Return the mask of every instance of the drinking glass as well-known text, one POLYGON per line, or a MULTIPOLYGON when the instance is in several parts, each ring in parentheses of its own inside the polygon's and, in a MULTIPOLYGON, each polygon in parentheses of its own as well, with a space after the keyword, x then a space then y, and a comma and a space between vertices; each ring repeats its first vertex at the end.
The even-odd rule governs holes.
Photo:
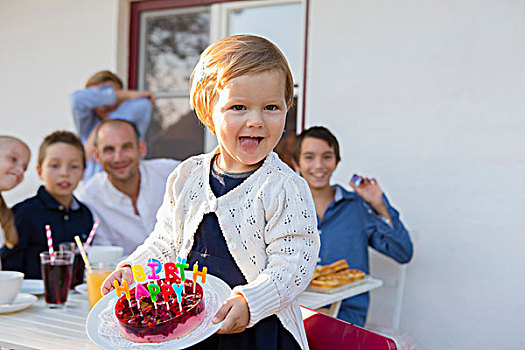
POLYGON ((79 285, 84 283, 84 279, 85 265, 78 248, 75 242, 65 242, 59 244, 59 251, 68 251, 74 253, 74 259, 72 275, 70 289, 74 289, 75 286, 79 285))
POLYGON ((102 295, 100 290, 103 282, 108 275, 115 270, 115 264, 106 264, 100 263, 98 264, 92 265, 92 271, 86 270, 86 276, 88 288, 88 295, 89 299, 90 309, 101 299, 102 295))
POLYGON ((54 260, 51 258, 49 252, 44 252, 40 253, 41 268, 44 284, 46 304, 51 308, 61 308, 65 306, 71 281, 73 263, 74 259, 74 255, 72 252, 61 251, 53 253, 55 254, 54 260))

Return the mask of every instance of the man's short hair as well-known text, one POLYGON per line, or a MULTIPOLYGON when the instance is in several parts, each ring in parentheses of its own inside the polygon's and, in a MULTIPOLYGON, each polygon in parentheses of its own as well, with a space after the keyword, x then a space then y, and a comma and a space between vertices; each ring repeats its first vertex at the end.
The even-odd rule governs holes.
POLYGON ((96 126, 94 138, 94 144, 96 148, 98 144, 99 133, 100 129, 105 125, 113 124, 118 125, 126 125, 130 126, 133 130, 136 137, 136 141, 138 145, 140 139, 140 135, 141 136, 136 125, 133 123, 129 121, 122 119, 114 118, 116 119, 105 119, 102 121, 96 126))
POLYGON ((294 150, 294 160, 298 165, 300 157, 302 145, 304 138, 309 137, 320 139, 326 141, 330 147, 332 147, 334 151, 337 163, 341 160, 340 153, 339 144, 337 139, 327 128, 320 126, 315 126, 305 130, 298 135, 295 141, 294 150))

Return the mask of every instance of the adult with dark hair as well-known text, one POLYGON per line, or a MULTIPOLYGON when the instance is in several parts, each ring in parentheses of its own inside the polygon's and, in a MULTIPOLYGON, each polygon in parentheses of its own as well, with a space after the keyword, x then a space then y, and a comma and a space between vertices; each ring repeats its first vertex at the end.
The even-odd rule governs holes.
POLYGON ((94 243, 96 245, 110 245, 123 246, 125 255, 131 253, 147 236, 153 230, 156 220, 156 213, 162 202, 167 178, 180 162, 172 159, 162 159, 140 160, 146 153, 146 145, 144 140, 140 140, 137 129, 134 124, 128 121, 119 119, 106 119, 99 124, 95 130, 94 139, 95 146, 94 154, 95 158, 101 165, 104 171, 95 175, 84 184, 75 194, 88 205, 100 223, 94 243))
POLYGON ((118 76, 108 70, 104 70, 96 73, 89 78, 86 83, 84 89, 78 90, 71 94, 71 99, 74 121, 78 134, 85 146, 85 152, 88 160, 84 178, 86 180, 103 169, 96 162, 93 157, 93 132, 96 126, 103 120, 110 118, 115 118, 127 120, 135 124, 141 137, 144 137, 147 131, 151 117, 152 105, 155 101, 153 92, 128 90, 124 89, 122 81, 118 76))
MULTIPOLYGON (((412 244, 408 233, 400 219, 399 214, 390 204, 375 178, 361 177, 362 181, 357 185, 351 182, 349 183, 355 192, 349 192, 339 185, 330 186, 330 179, 341 158, 337 139, 327 128, 316 126, 303 131, 296 139, 294 153, 294 167, 307 182, 312 193, 317 214, 319 234, 321 239, 320 264, 330 264, 339 259, 347 259, 350 268, 356 268, 369 273, 368 245, 400 263, 406 263, 412 258, 412 244)), ((369 302, 369 294, 365 293, 354 297, 343 300, 338 317, 348 322, 361 326, 365 324, 369 302)))

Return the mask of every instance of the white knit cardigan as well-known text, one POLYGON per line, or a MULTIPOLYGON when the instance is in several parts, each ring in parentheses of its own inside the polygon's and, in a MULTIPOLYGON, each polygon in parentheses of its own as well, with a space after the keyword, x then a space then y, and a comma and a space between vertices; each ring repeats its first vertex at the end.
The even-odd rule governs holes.
POLYGON ((320 243, 317 228, 314 203, 307 183, 280 160, 274 152, 269 154, 260 168, 242 183, 221 197, 216 198, 209 185, 210 165, 214 152, 189 158, 179 165, 168 178, 164 200, 157 214, 157 221, 154 230, 141 246, 121 264, 144 263, 150 256, 156 256, 162 262, 187 257, 193 245, 195 233, 205 214, 215 212, 229 251, 249 284, 233 288, 244 296, 249 306, 250 315, 249 328, 268 315, 276 314, 284 326, 294 337, 303 350, 308 348, 301 313, 295 298, 309 285, 317 260, 320 243))

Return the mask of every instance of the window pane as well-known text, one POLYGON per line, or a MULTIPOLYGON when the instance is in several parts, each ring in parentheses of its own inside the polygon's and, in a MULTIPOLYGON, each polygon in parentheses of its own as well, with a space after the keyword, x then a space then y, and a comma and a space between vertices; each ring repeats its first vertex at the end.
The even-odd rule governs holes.
POLYGON ((195 114, 190 108, 188 98, 168 98, 157 100, 157 107, 151 122, 147 137, 148 143, 148 158, 166 157, 183 160, 190 156, 203 153, 204 137, 204 127, 197 118, 195 114))
POLYGON ((194 8, 189 10, 173 10, 154 12, 146 12, 142 14, 142 31, 144 36, 143 57, 144 62, 142 78, 143 82, 142 89, 156 92, 163 91, 183 91, 188 93, 189 87, 189 79, 192 71, 198 60, 200 53, 206 48, 209 43, 210 14, 208 8, 194 8))
POLYGON ((300 76, 300 66, 302 29, 302 14, 301 3, 295 4, 284 4, 269 6, 263 6, 230 11, 228 18, 228 35, 241 34, 253 34, 265 37, 275 43, 283 53, 288 61, 296 84, 299 83, 298 79, 300 76))

